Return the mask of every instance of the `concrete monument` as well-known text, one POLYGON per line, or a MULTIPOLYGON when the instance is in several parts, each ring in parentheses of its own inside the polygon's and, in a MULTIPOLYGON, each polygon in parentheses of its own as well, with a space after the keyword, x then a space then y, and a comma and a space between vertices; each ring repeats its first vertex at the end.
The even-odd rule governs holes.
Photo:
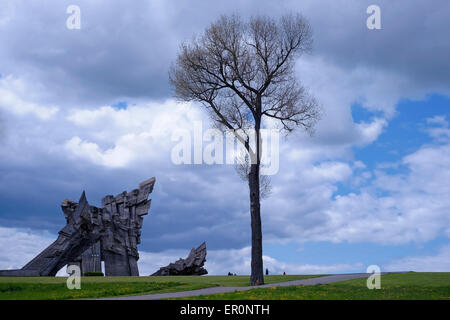
POLYGON ((189 255, 186 259, 181 259, 181 258, 174 263, 171 263, 167 266, 161 268, 151 276, 158 276, 181 275, 203 275, 208 273, 206 269, 203 268, 206 258, 207 251, 206 250, 206 243, 204 242, 197 249, 192 249, 189 255))
POLYGON ((147 198, 154 188, 155 178, 151 178, 141 183, 138 188, 128 193, 124 192, 116 196, 108 195, 102 199, 102 208, 98 208, 88 204, 84 191, 78 203, 70 200, 64 200, 61 206, 65 216, 67 224, 59 233, 57 240, 19 270, 0 270, 0 276, 54 276, 63 266, 75 264, 80 266, 82 274, 89 272, 101 272, 101 261, 105 263, 105 276, 139 276, 137 262, 139 258, 137 247, 140 242, 141 229, 144 215, 147 215, 151 201, 147 198))

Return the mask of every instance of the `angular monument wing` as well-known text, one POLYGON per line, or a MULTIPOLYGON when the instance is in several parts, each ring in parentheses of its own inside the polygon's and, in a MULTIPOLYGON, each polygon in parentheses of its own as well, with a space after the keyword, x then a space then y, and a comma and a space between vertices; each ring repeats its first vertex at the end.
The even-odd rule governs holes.
POLYGON ((138 204, 146 200, 148 200, 147 199, 149 195, 153 190, 154 185, 156 181, 155 177, 153 177, 139 184, 139 194, 137 198, 137 202, 138 204))
POLYGON ((67 224, 59 233, 58 239, 28 263, 20 270, 10 270, 0 271, 0 275, 54 276, 64 265, 76 263, 82 267, 82 273, 100 269, 101 261, 105 261, 105 272, 107 276, 139 276, 137 264, 139 257, 137 246, 140 241, 140 229, 142 228, 143 216, 147 214, 150 207, 151 201, 147 199, 153 189, 156 179, 152 178, 139 184, 139 188, 128 193, 124 192, 115 197, 107 196, 102 199, 102 208, 97 208, 89 205, 84 190, 78 203, 68 200, 64 200, 61 206, 65 216, 67 224))
POLYGON ((207 252, 206 248, 206 244, 204 241, 199 247, 195 249, 193 248, 190 253, 186 259, 180 259, 177 261, 159 269, 158 271, 152 274, 152 276, 157 276, 180 275, 203 275, 208 273, 206 269, 203 268, 204 264, 206 261, 206 256, 207 252))

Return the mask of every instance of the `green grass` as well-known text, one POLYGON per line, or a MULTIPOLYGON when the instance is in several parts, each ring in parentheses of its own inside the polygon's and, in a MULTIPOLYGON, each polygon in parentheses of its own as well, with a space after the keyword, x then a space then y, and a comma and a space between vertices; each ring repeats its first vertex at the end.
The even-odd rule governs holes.
MULTIPOLYGON (((245 286, 249 285, 249 276, 163 276, 156 277, 82 277, 81 282, 81 290, 67 290, 66 283, 67 278, 63 277, 0 277, 0 299, 7 300, 25 299, 30 300, 40 299, 44 300, 53 299, 74 299, 93 298, 143 294, 193 290, 198 289, 217 286, 245 286)), ((310 275, 300 275, 278 276, 265 276, 266 283, 272 283, 302 279, 314 277, 310 275)))
MULTIPOLYGON (((66 286, 66 278, 60 277, 0 277, 0 299, 31 299, 77 299, 106 297, 192 290, 216 286, 249 286, 249 276, 172 276, 168 277, 82 277, 81 290, 68 290, 66 286)), ((192 297, 188 299, 227 300, 240 299, 247 300, 251 299, 262 300, 270 299, 295 300, 320 300, 337 299, 341 300, 416 299, 450 299, 450 273, 406 273, 382 275, 380 290, 368 290, 366 286, 366 279, 357 279, 325 285, 280 287, 276 287, 206 296, 192 297)), ((300 275, 278 276, 265 276, 265 283, 274 283, 315 277, 318 275, 300 275)))
POLYGON ((41 300, 64 299, 73 299, 94 298, 115 296, 165 292, 175 291, 174 289, 188 290, 201 288, 204 286, 186 286, 176 282, 165 282, 155 283, 135 282, 121 283, 114 282, 110 283, 90 283, 82 284, 81 290, 68 290, 63 284, 47 283, 4 283, 0 284, 0 298, 6 300, 41 300))
POLYGON ((257 289, 246 291, 194 297, 188 299, 215 300, 234 300, 238 299, 247 300, 382 300, 387 299, 392 300, 441 299, 450 300, 450 273, 416 273, 412 272, 403 274, 389 274, 381 276, 381 289, 377 290, 369 290, 366 286, 366 279, 357 279, 324 285, 280 287, 276 287, 257 289))

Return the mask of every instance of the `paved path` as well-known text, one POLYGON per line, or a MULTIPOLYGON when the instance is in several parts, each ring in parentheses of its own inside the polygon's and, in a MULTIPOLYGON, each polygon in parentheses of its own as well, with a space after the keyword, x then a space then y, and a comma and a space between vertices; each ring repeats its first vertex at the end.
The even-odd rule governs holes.
POLYGON ((134 296, 103 298, 99 300, 152 300, 187 297, 222 293, 238 291, 244 291, 257 288, 280 287, 285 286, 308 285, 325 284, 353 279, 369 277, 372 274, 360 273, 356 273, 354 274, 340 274, 307 279, 276 283, 262 285, 260 286, 232 287, 224 287, 220 286, 188 291, 154 294, 150 294, 134 296))

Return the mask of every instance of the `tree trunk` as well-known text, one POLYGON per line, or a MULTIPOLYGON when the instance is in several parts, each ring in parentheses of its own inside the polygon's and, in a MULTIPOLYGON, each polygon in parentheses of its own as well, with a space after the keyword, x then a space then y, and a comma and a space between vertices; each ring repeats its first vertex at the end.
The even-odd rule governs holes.
POLYGON ((250 202, 251 225, 252 241, 251 270, 250 285, 260 285, 264 284, 263 271, 262 248, 262 234, 260 210, 260 198, 259 175, 259 165, 255 164, 252 164, 249 176, 250 202))
POLYGON ((255 122, 255 131, 256 157, 256 161, 252 161, 249 174, 250 208, 251 220, 252 244, 251 272, 250 285, 260 285, 264 284, 262 250, 262 233, 260 209, 260 161, 261 149, 260 139, 261 117, 261 97, 258 95, 255 122))

